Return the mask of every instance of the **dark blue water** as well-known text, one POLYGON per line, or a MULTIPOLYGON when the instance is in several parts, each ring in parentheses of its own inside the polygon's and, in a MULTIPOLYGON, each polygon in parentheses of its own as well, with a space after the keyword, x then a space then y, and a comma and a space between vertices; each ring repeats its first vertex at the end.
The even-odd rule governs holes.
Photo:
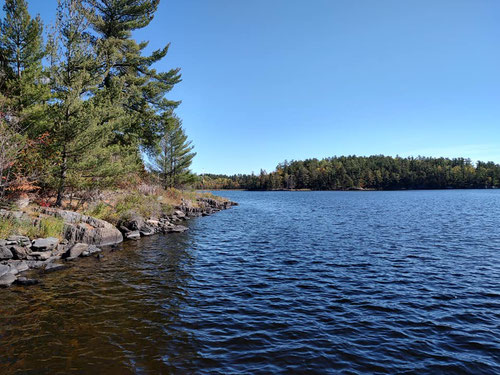
POLYGON ((159 236, 124 245, 122 250, 107 254, 106 261, 83 260, 70 270, 47 276, 42 286, 0 291, 2 324, 0 336, 0 369, 5 373, 74 373, 285 374, 295 373, 396 374, 500 374, 500 191, 488 190, 461 191, 354 192, 220 192, 241 204, 236 208, 191 221, 188 234, 159 236))

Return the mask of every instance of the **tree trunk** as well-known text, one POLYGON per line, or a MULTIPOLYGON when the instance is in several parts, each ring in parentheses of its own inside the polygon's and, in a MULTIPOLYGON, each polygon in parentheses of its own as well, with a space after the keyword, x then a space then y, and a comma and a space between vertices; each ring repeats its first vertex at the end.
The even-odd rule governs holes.
POLYGON ((66 148, 64 145, 62 156, 62 161, 60 174, 59 179, 59 185, 57 195, 57 197, 55 205, 59 207, 62 205, 63 193, 64 193, 65 183, 67 168, 67 157, 66 148))

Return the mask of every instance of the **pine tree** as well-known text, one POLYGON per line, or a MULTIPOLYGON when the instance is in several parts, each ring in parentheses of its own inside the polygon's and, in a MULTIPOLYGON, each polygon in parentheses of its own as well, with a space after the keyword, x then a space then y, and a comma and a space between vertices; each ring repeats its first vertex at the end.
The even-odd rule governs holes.
POLYGON ((179 69, 172 69, 167 72, 158 72, 151 66, 164 58, 168 51, 169 45, 155 51, 149 56, 143 56, 143 50, 147 47, 148 42, 137 43, 132 37, 132 31, 145 27, 150 23, 159 4, 159 0, 85 0, 87 17, 98 36, 96 43, 106 61, 107 72, 101 89, 108 91, 114 105, 123 107, 124 113, 115 134, 114 142, 120 144, 136 144, 148 149, 153 147, 159 134, 158 122, 158 115, 164 112, 172 112, 180 102, 169 100, 164 96, 180 81, 179 69))
POLYGON ((46 79, 43 74, 42 62, 45 52, 42 35, 43 31, 42 21, 39 16, 32 18, 29 13, 27 4, 25 0, 6 0, 3 8, 5 15, 0 25, 0 51, 2 63, 2 71, 0 85, 0 90, 5 99, 3 111, 8 115, 8 120, 16 123, 20 129, 25 131, 34 124, 43 122, 42 118, 44 111, 43 103, 48 99, 49 91, 46 79))
POLYGON ((196 153, 192 151, 194 147, 187 137, 182 127, 181 122, 178 117, 167 114, 161 116, 161 124, 164 128, 163 135, 157 145, 155 151, 151 156, 149 166, 150 170, 157 174, 160 178, 164 188, 175 187, 183 185, 194 181, 194 177, 189 168, 196 153))
MULTIPOLYGON (((48 128, 53 154, 57 157, 56 166, 56 171, 53 181, 57 191, 57 198, 56 205, 61 205, 67 182, 75 173, 82 171, 81 164, 90 157, 91 151, 102 149, 102 144, 110 130, 114 114, 111 106, 95 93, 103 78, 102 65, 102 60, 91 43, 90 36, 86 32, 88 25, 82 11, 80 0, 63 0, 59 2, 57 20, 58 24, 54 44, 57 48, 52 59, 51 74, 51 83, 54 99, 50 106, 51 123, 48 128)), ((92 169, 84 172, 91 173, 92 169)))

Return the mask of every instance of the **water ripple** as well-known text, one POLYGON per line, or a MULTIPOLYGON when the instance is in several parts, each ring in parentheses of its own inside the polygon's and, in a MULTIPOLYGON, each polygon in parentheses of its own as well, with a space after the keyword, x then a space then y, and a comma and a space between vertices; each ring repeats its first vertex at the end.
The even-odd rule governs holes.
POLYGON ((226 192, 241 205, 210 217, 189 221, 190 231, 184 234, 152 237, 125 244, 116 251, 105 253, 105 260, 82 259, 70 269, 45 276, 41 285, 28 288, 15 287, 1 291, 0 374, 66 374, 70 373, 145 374, 173 373, 190 374, 276 373, 417 374, 500 374, 500 191, 424 191, 420 192, 261 192, 226 192))

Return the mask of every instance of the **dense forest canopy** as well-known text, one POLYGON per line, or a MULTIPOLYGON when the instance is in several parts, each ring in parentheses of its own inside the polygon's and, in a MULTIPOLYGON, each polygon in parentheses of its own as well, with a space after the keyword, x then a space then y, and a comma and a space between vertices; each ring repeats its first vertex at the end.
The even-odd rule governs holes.
POLYGON ((261 171, 259 175, 235 175, 231 176, 206 174, 200 177, 197 187, 201 189, 239 189, 262 190, 291 189, 334 190, 372 189, 378 190, 421 189, 474 188, 489 188, 500 187, 500 165, 490 162, 478 162, 474 164, 470 159, 458 158, 407 157, 407 158, 378 155, 368 157, 352 156, 344 156, 321 159, 309 159, 302 161, 284 162, 278 165, 275 171, 271 173, 261 171))

